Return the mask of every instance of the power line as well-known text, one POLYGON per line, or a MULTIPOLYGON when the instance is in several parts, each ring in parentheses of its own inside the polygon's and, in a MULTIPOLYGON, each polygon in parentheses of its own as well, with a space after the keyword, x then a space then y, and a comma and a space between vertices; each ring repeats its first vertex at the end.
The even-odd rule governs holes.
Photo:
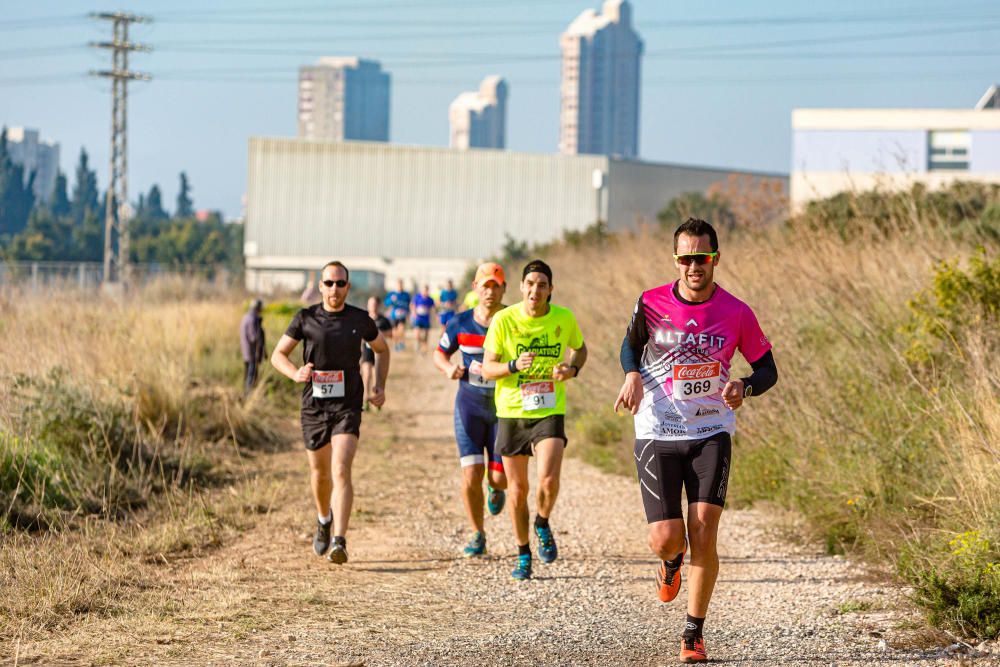
MULTIPOLYGON (((759 42, 744 42, 675 47, 653 50, 644 54, 643 58, 653 58, 670 57, 682 54, 691 54, 692 58, 714 51, 752 51, 784 48, 794 46, 803 46, 857 43, 920 37, 978 33, 1000 30, 1000 22, 987 24, 979 23, 973 25, 956 27, 846 35, 759 42)), ((317 49, 281 49, 205 47, 184 49, 185 53, 197 53, 227 55, 316 57, 317 49)), ((557 51, 533 54, 487 53, 468 55, 475 58, 492 59, 496 62, 561 60, 561 55, 557 51)), ((450 60, 440 62, 444 65, 463 64, 450 60)), ((440 63, 426 63, 427 67, 440 63)))
POLYGON ((22 30, 43 29, 80 23, 87 19, 87 15, 62 15, 60 16, 55 16, 6 20, 0 21, 0 31, 13 30, 22 30))

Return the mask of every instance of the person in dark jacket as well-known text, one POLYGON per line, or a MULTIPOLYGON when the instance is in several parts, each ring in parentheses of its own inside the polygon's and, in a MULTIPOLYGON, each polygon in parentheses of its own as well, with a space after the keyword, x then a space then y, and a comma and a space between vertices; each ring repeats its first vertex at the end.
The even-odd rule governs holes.
POLYGON ((262 318, 261 314, 262 304, 261 300, 254 299, 251 304, 248 311, 243 317, 240 324, 240 345, 245 367, 244 384, 244 395, 248 394, 256 384, 259 367, 264 358, 265 346, 265 335, 262 325, 262 318))

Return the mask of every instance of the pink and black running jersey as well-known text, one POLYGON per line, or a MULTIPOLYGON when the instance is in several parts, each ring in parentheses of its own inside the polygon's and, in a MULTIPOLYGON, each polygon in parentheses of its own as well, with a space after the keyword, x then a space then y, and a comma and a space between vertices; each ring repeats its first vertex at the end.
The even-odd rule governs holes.
POLYGON ((637 352, 641 350, 640 371, 644 385, 644 395, 635 418, 635 438, 662 440, 701 439, 722 431, 735 434, 735 415, 722 401, 722 390, 729 379, 732 357, 737 349, 750 364, 760 359, 771 347, 750 307, 717 285, 713 295, 705 302, 693 304, 681 300, 675 290, 675 282, 646 291, 640 296, 627 332, 628 345, 637 352))

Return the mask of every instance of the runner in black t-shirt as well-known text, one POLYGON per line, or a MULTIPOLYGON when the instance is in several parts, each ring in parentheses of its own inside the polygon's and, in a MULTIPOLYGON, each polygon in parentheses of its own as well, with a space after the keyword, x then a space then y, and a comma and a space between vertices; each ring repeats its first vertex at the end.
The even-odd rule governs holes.
MULTIPOLYGON (((369 410, 369 398, 375 377, 375 355, 369 343, 365 340, 361 347, 361 373, 365 389, 365 400, 363 410, 369 410)), ((392 339, 392 323, 379 312, 379 300, 374 296, 367 299, 367 308, 368 314, 374 321, 378 329, 387 340, 392 339)))
POLYGON ((294 381, 304 383, 301 412, 301 423, 311 471, 312 488, 318 516, 318 525, 313 548, 320 557, 326 553, 331 562, 341 564, 347 561, 346 535, 353 499, 351 469, 358 442, 365 393, 359 367, 361 342, 369 341, 375 355, 376 380, 368 398, 372 405, 381 406, 385 400, 384 390, 389 366, 389 348, 372 319, 365 311, 346 304, 350 286, 348 269, 336 260, 324 266, 319 287, 323 298, 322 303, 300 310, 295 316, 273 352, 271 362, 277 370, 294 381), (288 358, 299 341, 303 341, 303 366, 298 367, 288 358))

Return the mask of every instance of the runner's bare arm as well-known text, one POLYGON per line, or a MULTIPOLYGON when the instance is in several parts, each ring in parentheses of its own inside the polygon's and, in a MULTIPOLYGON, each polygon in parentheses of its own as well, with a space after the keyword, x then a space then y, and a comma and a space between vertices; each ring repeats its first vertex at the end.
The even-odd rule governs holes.
POLYGON ((588 351, 585 344, 581 344, 580 348, 574 349, 570 348, 570 352, 568 361, 556 365, 553 369, 553 378, 560 381, 564 381, 576 377, 579 371, 586 362, 588 355, 588 351))
POLYGON ((390 363, 390 349, 386 341, 380 331, 377 336, 369 344, 375 355, 375 367, 376 379, 375 386, 372 388, 369 402, 376 407, 381 407, 385 401, 385 389, 390 363))
POLYGON ((459 380, 463 376, 465 368, 462 363, 452 364, 449 357, 438 347, 434 349, 433 357, 433 361, 436 367, 448 378, 454 380, 459 380))
POLYGON ((282 374, 296 382, 307 382, 311 377, 313 366, 312 362, 300 367, 296 367, 294 363, 288 357, 299 342, 287 335, 282 335, 273 352, 270 360, 273 366, 282 374))

